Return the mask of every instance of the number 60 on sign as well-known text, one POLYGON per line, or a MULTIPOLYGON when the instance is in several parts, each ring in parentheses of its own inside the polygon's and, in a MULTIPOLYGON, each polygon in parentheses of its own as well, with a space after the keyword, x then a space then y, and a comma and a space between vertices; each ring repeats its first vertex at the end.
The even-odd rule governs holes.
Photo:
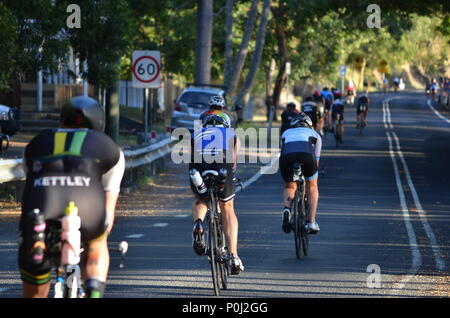
POLYGON ((132 71, 133 85, 134 87, 147 88, 160 88, 160 51, 133 51, 133 57, 132 71))

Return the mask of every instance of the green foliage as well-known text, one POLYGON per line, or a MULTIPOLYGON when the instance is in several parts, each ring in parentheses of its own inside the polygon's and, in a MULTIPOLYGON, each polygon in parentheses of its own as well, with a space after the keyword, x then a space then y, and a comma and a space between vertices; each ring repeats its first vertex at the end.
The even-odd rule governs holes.
POLYGON ((65 25, 65 12, 66 6, 64 1, 55 1, 54 5, 51 0, 16 1, 18 0, 3 0, 3 4, 10 10, 15 19, 17 37, 15 38, 16 52, 16 76, 26 76, 30 74, 34 76, 38 69, 54 71, 58 69, 60 62, 64 60, 68 51, 68 43, 62 31, 65 25))
POLYGON ((16 42, 16 24, 14 18, 9 10, 3 5, 5 4, 0 3, 0 38, 2 39, 0 49, 0 91, 7 89, 8 85, 8 82, 11 77, 16 62, 15 59, 15 55, 17 51, 16 42))
POLYGON ((101 0, 97 1, 85 0, 71 1, 81 7, 81 28, 77 29, 70 29, 69 34, 70 42, 75 52, 79 57, 81 61, 87 60, 88 64, 87 78, 89 82, 97 85, 101 87, 108 87, 115 82, 120 71, 120 59, 129 49, 131 44, 129 34, 132 34, 132 16, 126 0, 101 0))

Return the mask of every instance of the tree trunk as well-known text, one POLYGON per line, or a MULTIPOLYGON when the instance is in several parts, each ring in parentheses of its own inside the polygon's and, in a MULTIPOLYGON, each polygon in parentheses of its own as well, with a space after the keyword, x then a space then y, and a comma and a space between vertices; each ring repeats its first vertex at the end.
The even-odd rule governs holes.
POLYGON ((225 46, 224 69, 224 83, 228 90, 229 83, 233 68, 233 52, 232 48, 233 30, 233 17, 232 13, 233 13, 234 0, 226 0, 226 33, 225 46))
POLYGON ((271 59, 270 65, 268 70, 266 73, 266 98, 265 102, 266 106, 267 120, 269 121, 270 116, 271 108, 273 105, 273 98, 272 94, 273 90, 273 77, 275 73, 275 70, 276 64, 274 59, 271 59))
POLYGON ((206 84, 210 84, 211 76, 211 56, 213 11, 213 0, 198 0, 197 17, 197 31, 196 46, 195 69, 195 79, 196 83, 206 84))
POLYGON ((254 27, 255 26, 257 17, 259 0, 252 0, 251 7, 249 11, 241 44, 235 61, 232 67, 232 71, 229 78, 229 81, 224 83, 227 87, 227 94, 233 97, 236 93, 236 90, 238 83, 245 61, 248 51, 248 47, 254 27))
POLYGON ((278 9, 272 8, 272 12, 276 21, 276 32, 279 60, 279 64, 278 73, 276 78, 274 90, 273 95, 273 103, 276 109, 279 107, 281 93, 283 88, 286 83, 287 76, 286 71, 286 64, 288 60, 288 52, 286 34, 284 28, 286 22, 284 17, 286 8, 280 4, 280 6, 278 9))
MULTIPOLYGON (((266 32, 271 5, 271 0, 265 0, 263 10, 261 17, 257 35, 255 49, 253 53, 251 65, 242 89, 237 98, 237 103, 239 103, 245 107, 246 105, 241 102, 247 99, 246 96, 248 96, 253 85, 256 74, 260 64, 265 41, 266 32)), ((240 117, 238 113, 238 122, 243 121, 242 113, 240 117)))

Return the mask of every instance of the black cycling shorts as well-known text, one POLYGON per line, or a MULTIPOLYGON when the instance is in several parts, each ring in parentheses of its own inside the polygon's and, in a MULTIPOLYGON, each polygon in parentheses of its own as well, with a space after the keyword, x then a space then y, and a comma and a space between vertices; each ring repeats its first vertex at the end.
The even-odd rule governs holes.
POLYGON ((340 121, 343 122, 344 120, 344 108, 342 107, 333 107, 332 115, 332 119, 334 120, 338 119, 337 118, 338 113, 340 116, 340 121))
POLYGON ((300 152, 294 152, 290 153, 281 155, 279 161, 279 165, 282 178, 286 182, 293 182, 293 166, 296 162, 302 164, 302 171, 304 176, 306 180, 311 180, 316 179, 318 172, 317 162, 314 153, 300 152))
POLYGON ((356 111, 357 113, 358 114, 368 111, 368 105, 366 104, 359 104, 357 107, 356 111))
MULTIPOLYGON (((235 185, 233 169, 233 164, 223 163, 208 164, 206 163, 191 163, 188 170, 195 169, 201 173, 206 170, 213 170, 218 171, 223 168, 227 169, 227 176, 225 182, 224 188, 218 195, 220 201, 225 202, 229 201, 235 197, 235 185)), ((190 177, 189 178, 190 186, 192 191, 197 198, 203 201, 207 201, 207 193, 201 195, 199 194, 190 177)))
MULTIPOLYGON (((84 244, 104 236, 107 226, 106 222, 105 199, 105 193, 100 182, 95 182, 94 178, 90 179, 89 186, 85 186, 84 181, 78 175, 65 175, 63 178, 60 173, 58 176, 48 175, 41 175, 37 178, 30 178, 27 182, 23 195, 22 212, 19 227, 20 239, 18 259, 22 280, 37 285, 43 284, 47 283, 50 278, 51 263, 47 253, 44 256, 44 261, 37 265, 32 263, 29 256, 33 244, 32 237, 32 224, 28 214, 35 209, 39 209, 45 216, 47 222, 46 237, 49 237, 49 223, 58 223, 64 215, 65 209, 71 200, 78 208, 78 212, 81 222, 81 240, 84 244), (78 186, 68 186, 68 184, 78 184, 78 186)), ((49 242, 46 240, 46 247, 49 248, 49 242)))
POLYGON ((319 112, 314 111, 310 112, 306 112, 304 113, 310 117, 312 121, 314 126, 317 124, 319 118, 318 113, 319 112))

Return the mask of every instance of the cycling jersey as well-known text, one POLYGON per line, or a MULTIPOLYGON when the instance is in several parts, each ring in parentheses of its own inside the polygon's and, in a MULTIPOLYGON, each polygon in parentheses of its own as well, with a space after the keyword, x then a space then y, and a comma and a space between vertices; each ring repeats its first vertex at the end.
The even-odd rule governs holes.
POLYGON ((307 101, 302 104, 302 112, 303 112, 310 117, 312 121, 314 126, 317 124, 318 118, 319 117, 317 104, 315 102, 311 101, 307 101))
POLYGON ((296 110, 292 111, 289 111, 285 110, 281 115, 282 124, 281 125, 280 132, 281 136, 288 128, 289 130, 291 120, 295 117, 294 116, 298 115, 300 113, 296 110))
POLYGON ((313 180, 317 175, 317 162, 320 158, 322 143, 320 135, 313 129, 302 127, 297 128, 291 128, 285 131, 282 136, 282 142, 283 142, 279 161, 280 171, 285 182, 293 182, 293 164, 300 163, 303 165, 302 169, 306 179, 309 180, 313 180))
POLYGON ((344 104, 343 104, 339 101, 337 102, 336 102, 332 105, 330 110, 332 113, 332 117, 333 119, 337 119, 337 114, 340 114, 340 120, 343 121, 344 119, 344 104))
POLYGON ((97 131, 85 129, 55 129, 43 131, 30 141, 25 149, 23 163, 26 179, 22 202, 22 212, 19 226, 21 241, 19 248, 19 265, 23 280, 36 284, 42 284, 47 282, 37 277, 47 277, 50 273, 50 264, 48 258, 41 264, 35 265, 30 262, 28 255, 30 251, 32 242, 30 221, 28 215, 33 209, 39 209, 44 216, 47 222, 60 220, 64 215, 65 208, 70 201, 75 201, 81 221, 80 229, 82 242, 88 242, 102 236, 108 226, 106 217, 105 202, 105 192, 119 192, 125 165, 124 154, 113 140, 103 133, 97 131))
MULTIPOLYGON (((227 176, 224 189, 219 194, 219 199, 224 202, 231 200, 235 195, 234 174, 233 170, 234 164, 234 153, 237 137, 233 129, 220 127, 213 127, 209 128, 202 128, 193 132, 191 140, 191 161, 189 165, 189 170, 195 169, 201 173, 206 170, 213 170, 218 171, 222 168, 227 169, 227 176)), ((201 199, 205 199, 200 196, 191 180, 190 181, 191 189, 195 195, 201 199)))
POLYGON ((321 91, 320 95, 325 99, 325 109, 329 110, 332 103, 334 99, 334 96, 332 92, 330 91, 321 91))

